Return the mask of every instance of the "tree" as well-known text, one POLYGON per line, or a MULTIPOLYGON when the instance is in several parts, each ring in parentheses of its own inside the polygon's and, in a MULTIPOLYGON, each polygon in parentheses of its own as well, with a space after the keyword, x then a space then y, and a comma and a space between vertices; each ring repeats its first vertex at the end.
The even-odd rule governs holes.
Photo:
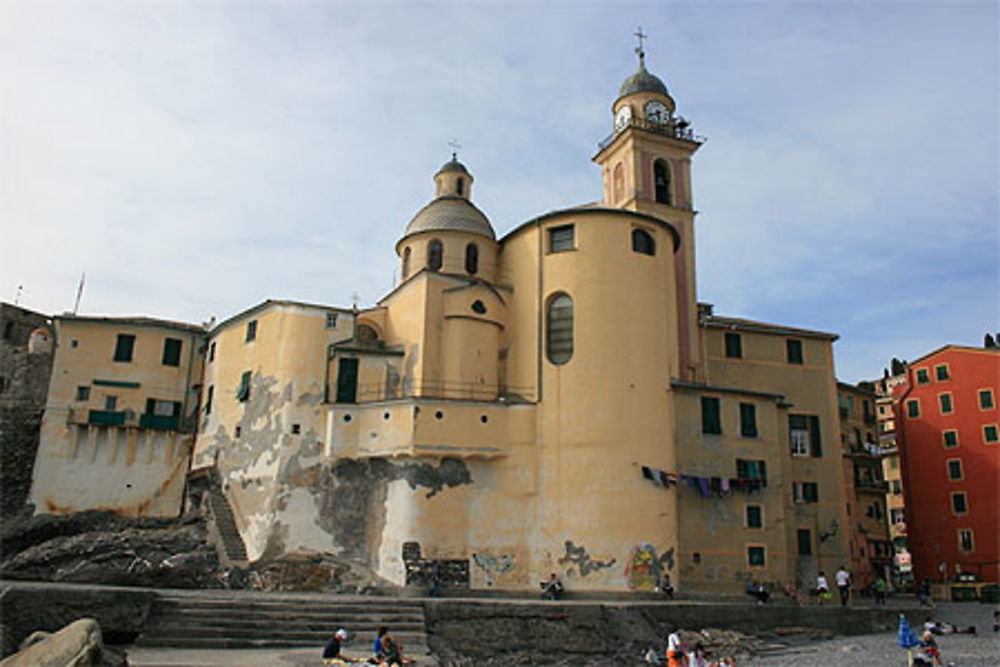
POLYGON ((990 349, 998 347, 996 341, 990 333, 986 333, 984 337, 984 347, 990 349))

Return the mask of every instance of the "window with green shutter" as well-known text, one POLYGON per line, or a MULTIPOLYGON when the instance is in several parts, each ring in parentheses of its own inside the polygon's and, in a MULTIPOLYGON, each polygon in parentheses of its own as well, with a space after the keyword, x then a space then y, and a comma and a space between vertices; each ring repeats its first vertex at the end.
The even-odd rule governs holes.
POLYGON ((950 376, 948 367, 946 364, 942 364, 935 367, 935 376, 937 381, 946 381, 950 379, 950 376))
POLYGON ((994 408, 994 398, 992 389, 985 389, 978 392, 980 408, 985 410, 994 408))
POLYGON ((809 529, 798 529, 797 533, 798 555, 811 555, 812 551, 811 532, 809 529))
POLYGON ((721 419, 721 403, 719 398, 713 397, 701 397, 702 425, 702 432, 706 434, 722 434, 721 419))
POLYGON ((918 384, 927 384, 930 382, 928 369, 924 368, 916 369, 916 378, 918 384))
POLYGON ((758 434, 756 423, 756 408, 754 404, 746 403, 740 403, 740 420, 741 436, 755 438, 758 434))
POLYGON ((758 505, 746 505, 746 528, 763 528, 762 508, 758 505))
POLYGON ((749 546, 747 550, 748 560, 749 566, 756 567, 764 567, 766 562, 765 547, 761 546, 749 546))
POLYGON ((236 397, 239 402, 244 402, 248 401, 250 394, 252 375, 252 371, 245 371, 241 377, 241 381, 236 393, 236 397))
POLYGON ((130 362, 133 357, 134 346, 135 340, 135 336, 130 334, 118 334, 117 337, 113 360, 116 362, 130 362))
POLYGON ((810 438, 810 442, 811 456, 818 458, 823 456, 822 447, 821 434, 819 416, 815 415, 807 415, 810 438))
POLYGON ((787 361, 791 364, 803 364, 804 362, 802 341, 795 339, 786 339, 786 345, 787 361))
POLYGON ((742 358, 742 354, 741 335, 737 333, 730 333, 728 332, 724 334, 725 350, 725 356, 728 358, 742 358))
POLYGON ((946 393, 939 395, 940 410, 942 414, 949 414, 953 412, 952 398, 951 394, 946 393))
POLYGON ((166 338, 164 344, 162 363, 164 365, 176 367, 180 365, 180 361, 182 346, 182 342, 180 339, 166 338))

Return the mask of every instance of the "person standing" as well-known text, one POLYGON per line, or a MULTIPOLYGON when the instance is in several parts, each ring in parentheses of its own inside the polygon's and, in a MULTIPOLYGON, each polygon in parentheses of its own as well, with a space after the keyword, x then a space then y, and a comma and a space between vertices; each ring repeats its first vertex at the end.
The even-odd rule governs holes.
POLYGON ((817 577, 817 585, 816 592, 818 600, 818 604, 822 605, 824 601, 829 595, 829 588, 827 580, 823 571, 820 571, 817 577))
POLYGON ((685 655, 684 649, 680 639, 678 628, 675 626, 668 626, 667 649, 666 653, 669 667, 683 667, 685 655))
POLYGON ((876 575, 876 579, 873 585, 873 589, 875 600, 877 605, 886 605, 886 597, 887 583, 883 575, 880 573, 876 575))
POLYGON ((850 596, 851 576, 842 564, 834 576, 839 590, 841 605, 843 606, 847 606, 850 596))

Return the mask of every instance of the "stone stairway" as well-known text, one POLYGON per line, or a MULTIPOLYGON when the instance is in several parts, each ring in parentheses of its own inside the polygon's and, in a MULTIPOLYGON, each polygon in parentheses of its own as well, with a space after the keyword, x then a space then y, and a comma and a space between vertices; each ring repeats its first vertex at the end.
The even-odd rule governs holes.
POLYGON ((311 647, 320 650, 336 629, 343 627, 351 633, 351 639, 346 648, 366 656, 373 644, 377 626, 388 625, 392 637, 403 645, 408 656, 417 658, 429 656, 423 606, 419 601, 393 598, 331 596, 308 594, 285 594, 226 591, 160 591, 153 602, 145 629, 136 642, 137 646, 153 646, 180 649, 221 649, 311 647))
POLYGON ((226 557, 231 564, 245 566, 247 562, 247 557, 245 545, 240 535, 230 506, 222 491, 216 483, 209 488, 208 497, 209 505, 217 533, 226 557))

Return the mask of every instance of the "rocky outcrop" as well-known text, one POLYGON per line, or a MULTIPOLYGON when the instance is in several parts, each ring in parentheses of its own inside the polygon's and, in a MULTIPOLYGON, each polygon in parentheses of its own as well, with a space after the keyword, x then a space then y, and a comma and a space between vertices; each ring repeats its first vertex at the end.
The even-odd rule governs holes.
POLYGON ((1 667, 123 667, 127 664, 123 654, 107 649, 103 643, 100 625, 94 619, 84 618, 70 624, 54 633, 39 631, 32 634, 24 641, 19 652, 0 662, 1 667))

